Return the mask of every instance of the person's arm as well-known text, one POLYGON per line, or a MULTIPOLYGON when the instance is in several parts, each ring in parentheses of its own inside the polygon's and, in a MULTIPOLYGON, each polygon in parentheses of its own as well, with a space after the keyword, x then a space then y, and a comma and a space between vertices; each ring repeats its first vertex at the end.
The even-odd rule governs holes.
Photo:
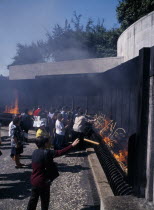
POLYGON ((92 120, 88 119, 87 122, 92 123, 96 122, 96 119, 92 119, 94 120, 90 119, 92 120))
POLYGON ((64 154, 73 147, 74 147, 79 143, 79 139, 76 139, 73 143, 61 150, 55 150, 55 154, 54 157, 62 156, 64 154))

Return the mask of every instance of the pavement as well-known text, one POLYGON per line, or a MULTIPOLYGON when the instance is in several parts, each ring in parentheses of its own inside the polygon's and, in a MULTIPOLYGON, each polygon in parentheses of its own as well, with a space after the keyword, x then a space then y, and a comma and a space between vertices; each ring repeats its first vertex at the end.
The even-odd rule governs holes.
MULTIPOLYGON (((53 183, 51 187, 50 202, 49 210, 100 210, 154 210, 154 205, 144 199, 133 197, 135 196, 114 196, 107 179, 105 174, 101 166, 95 153, 93 148, 89 147, 86 151, 82 150, 78 151, 76 149, 72 150, 68 153, 63 156, 56 158, 55 161, 58 165, 60 175, 53 183)), ((0 210, 26 210, 27 204, 31 193, 30 176, 32 170, 31 167, 31 156, 34 149, 37 149, 33 139, 35 138, 35 132, 31 131, 29 136, 30 140, 25 146, 23 154, 21 158, 21 162, 27 165, 25 168, 19 169, 15 169, 14 163, 10 157, 10 140, 7 136, 8 131, 6 127, 2 127, 2 136, 3 141, 1 146, 2 156, 0 156, 1 160, 0 187, 0 210)), ((39 200, 37 207, 37 210, 41 209, 39 200)))
MULTIPOLYGON (((50 205, 49 209, 56 210, 94 210, 100 209, 100 202, 96 187, 88 160, 88 156, 86 151, 78 151, 74 149, 69 152, 69 153, 55 159, 55 161, 58 165, 60 176, 52 183, 51 190, 50 201, 50 205)), ((1 150, 3 154, 0 158, 1 158, 0 188, 0 210, 25 210, 27 206, 31 192, 30 176, 32 171, 31 166, 31 156, 34 149, 36 149, 36 146, 34 142, 35 132, 31 131, 30 138, 30 142, 25 144, 24 152, 21 157, 21 163, 26 164, 26 167, 21 169, 16 169, 14 163, 10 157, 10 140, 7 136, 8 131, 6 127, 2 127, 1 135, 2 137, 2 141, 1 150)), ((37 210, 41 209, 39 200, 37 207, 37 210)))

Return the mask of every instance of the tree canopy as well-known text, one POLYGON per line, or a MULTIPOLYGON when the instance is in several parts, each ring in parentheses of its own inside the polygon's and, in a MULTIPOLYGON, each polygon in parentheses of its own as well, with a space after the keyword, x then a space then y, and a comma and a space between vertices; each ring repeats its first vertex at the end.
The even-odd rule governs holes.
POLYGON ((153 11, 154 11, 154 0, 120 0, 116 10, 117 12, 117 16, 118 20, 121 25, 121 28, 124 30, 136 21, 142 17, 153 11))
POLYGON ((120 24, 120 28, 115 28, 107 29, 104 25, 104 21, 99 20, 96 24, 90 17, 85 25, 81 24, 82 15, 78 15, 74 11, 73 17, 70 22, 66 19, 63 27, 57 24, 53 27, 51 32, 46 33, 47 40, 45 41, 41 40, 31 44, 27 45, 17 44, 17 48, 16 55, 13 59, 12 65, 16 65, 38 63, 42 62, 55 61, 60 61, 81 59, 92 58, 109 57, 116 56, 117 48, 117 42, 118 38, 122 32, 124 30, 140 18, 154 10, 154 0, 118 0, 119 2, 116 11, 118 20, 120 24))
POLYGON ((51 32, 47 32, 46 37, 47 35, 47 41, 39 41, 30 45, 26 45, 18 44, 17 47, 17 51, 16 56, 12 59, 15 61, 10 65, 19 65, 29 63, 29 64, 42 62, 53 61, 60 61, 81 59, 107 57, 116 56, 116 50, 117 40, 121 31, 117 28, 114 28, 107 30, 104 25, 104 21, 97 20, 99 21, 94 24, 93 20, 91 19, 88 20, 85 26, 81 25, 81 21, 82 15, 77 15, 74 11, 73 17, 71 21, 65 20, 64 27, 57 24, 54 26, 51 32))

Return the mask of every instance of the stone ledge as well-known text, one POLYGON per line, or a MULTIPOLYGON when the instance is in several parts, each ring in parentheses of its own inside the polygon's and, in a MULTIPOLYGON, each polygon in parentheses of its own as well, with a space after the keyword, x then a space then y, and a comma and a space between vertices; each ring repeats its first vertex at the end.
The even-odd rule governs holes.
POLYGON ((151 204, 153 203, 148 203, 144 200, 146 199, 137 198, 132 196, 114 196, 112 189, 111 189, 105 174, 101 166, 93 148, 88 148, 87 151, 88 155, 88 159, 93 175, 94 179, 97 189, 100 200, 100 210, 153 210, 154 208, 154 206, 151 204))

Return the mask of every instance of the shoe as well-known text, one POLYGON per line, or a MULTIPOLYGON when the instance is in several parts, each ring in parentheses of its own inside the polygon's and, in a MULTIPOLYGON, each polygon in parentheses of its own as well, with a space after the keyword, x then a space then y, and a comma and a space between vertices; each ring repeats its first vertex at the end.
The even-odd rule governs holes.
POLYGON ((16 169, 21 168, 23 167, 20 165, 17 166, 15 166, 16 169))
POLYGON ((25 164, 19 164, 19 166, 25 166, 25 164))

